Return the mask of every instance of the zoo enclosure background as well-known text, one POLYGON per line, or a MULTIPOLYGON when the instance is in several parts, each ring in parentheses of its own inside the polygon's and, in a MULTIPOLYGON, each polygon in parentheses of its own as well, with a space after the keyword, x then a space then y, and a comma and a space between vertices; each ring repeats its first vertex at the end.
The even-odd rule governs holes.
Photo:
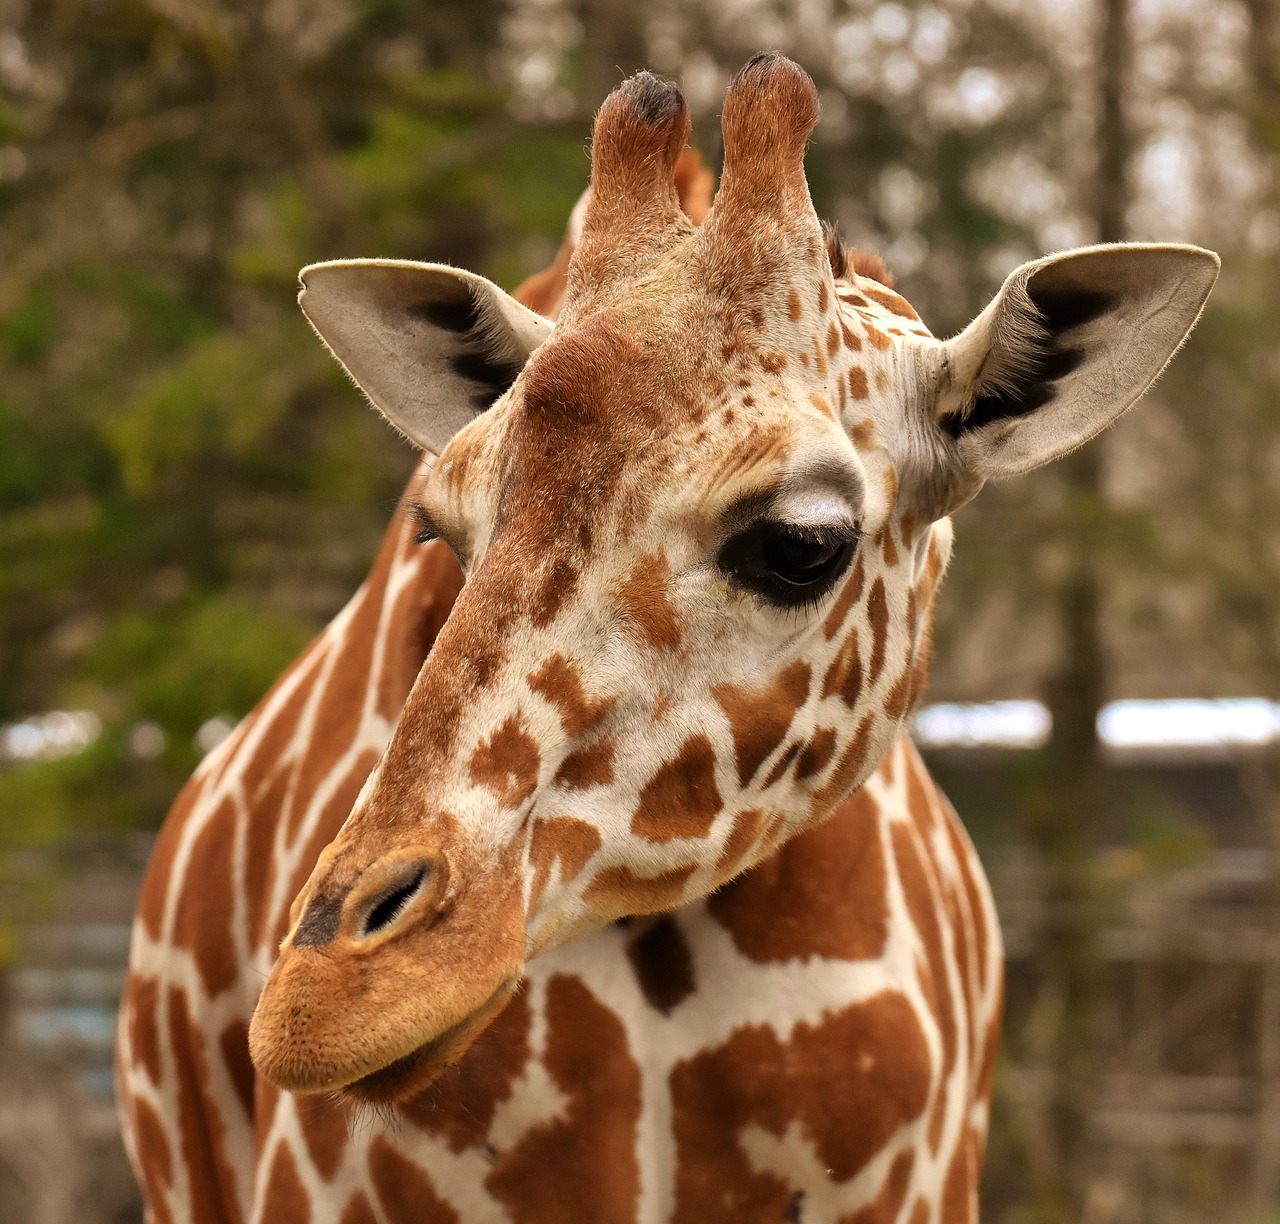
MULTIPOLYGON (((93 711, 102 733, 77 755, 0 763, 0 905, 11 986, 52 921, 85 896, 86 846, 131 880, 133 856, 220 725, 241 716, 361 579, 413 457, 360 402, 293 306, 297 268, 318 259, 370 254, 455 262, 510 286, 550 260, 586 175, 591 112, 624 73, 646 65, 679 81, 695 114, 694 143, 717 165, 719 100, 729 75, 762 46, 791 53, 819 82, 824 116, 807 160, 816 203, 852 243, 880 253, 938 335, 963 326, 1016 263, 1055 248, 1104 239, 1191 240, 1221 251, 1225 273, 1195 336, 1153 395, 1102 441, 1054 470, 989 490, 958 516, 958 555, 941 600, 931 700, 1043 696, 1055 720, 1042 751, 938 761, 1015 912, 1014 992, 985 1193, 989 1220, 1274 1218, 1280 1143, 1279 971, 1270 944, 1243 966, 1116 955, 1113 935, 1129 899, 1243 841, 1262 866, 1247 921, 1277 932, 1275 747, 1239 764, 1248 817, 1221 826, 1163 777, 1116 770, 1098 748, 1093 719, 1107 698, 1280 695, 1280 188, 1280 4, 1275 0, 938 0, 934 3, 561 0, 2 0, 0 33, 0 722, 60 708, 93 711), (1210 983, 1203 1026, 1225 1035, 1196 1084, 1245 1083, 1244 1130, 1230 1143, 1119 1136, 1107 1129, 1105 1077, 1137 1048, 1158 1080, 1162 1066, 1132 1000, 1152 1011, 1210 983)), ((30 1057, 11 1027, 0 1057, 0 1212, 7 1218, 129 1218, 137 1209, 108 1125, 89 1126, 77 1084, 30 1057)))

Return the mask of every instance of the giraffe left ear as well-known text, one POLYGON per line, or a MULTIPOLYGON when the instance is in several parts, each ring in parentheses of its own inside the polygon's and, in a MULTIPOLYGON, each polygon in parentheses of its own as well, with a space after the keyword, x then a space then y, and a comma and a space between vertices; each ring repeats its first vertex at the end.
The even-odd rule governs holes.
POLYGON ((553 326, 481 276, 446 266, 389 260, 343 260, 312 265, 302 270, 299 304, 320 337, 368 398, 396 428, 429 453, 438 455, 454 435, 510 387, 533 351, 551 335, 553 326))
POLYGON ((1123 244, 1085 248, 1045 258, 1016 268, 990 305, 964 331, 941 346, 942 362, 934 408, 936 420, 965 476, 961 481, 970 496, 982 482, 1031 470, 1071 451, 1111 424, 1150 387, 1194 327, 1219 271, 1220 261, 1214 253, 1194 246, 1123 244))

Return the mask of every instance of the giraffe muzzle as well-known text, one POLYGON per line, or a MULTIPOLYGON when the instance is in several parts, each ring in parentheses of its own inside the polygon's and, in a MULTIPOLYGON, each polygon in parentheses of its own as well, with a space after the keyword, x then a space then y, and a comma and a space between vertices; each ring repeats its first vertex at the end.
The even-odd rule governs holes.
POLYGON ((525 946, 524 915, 520 877, 505 861, 460 866, 444 851, 415 844, 399 848, 363 867, 350 846, 324 855, 295 909, 295 924, 260 996, 250 1030, 250 1051, 256 1070, 277 1087, 296 1092, 346 1091, 365 1101, 399 1101, 422 1090, 463 1054, 509 1001, 523 975, 525 946))

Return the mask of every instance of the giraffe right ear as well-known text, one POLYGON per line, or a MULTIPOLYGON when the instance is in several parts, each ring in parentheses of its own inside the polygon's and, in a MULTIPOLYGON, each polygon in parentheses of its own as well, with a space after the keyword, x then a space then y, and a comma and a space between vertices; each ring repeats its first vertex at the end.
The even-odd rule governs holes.
POLYGON ((942 367, 934 409, 936 421, 966 479, 966 498, 983 482, 1031 470, 1078 447, 1112 423, 1150 387, 1194 327, 1219 272, 1219 257, 1202 248, 1173 244, 1111 244, 1079 249, 1049 256, 1015 269, 990 305, 964 331, 941 346, 942 367))
POLYGON ((372 402, 394 426, 425 451, 439 455, 452 437, 512 385, 531 353, 551 335, 553 326, 481 276, 447 266, 390 260, 342 260, 311 265, 301 272, 300 306, 322 340, 372 402))

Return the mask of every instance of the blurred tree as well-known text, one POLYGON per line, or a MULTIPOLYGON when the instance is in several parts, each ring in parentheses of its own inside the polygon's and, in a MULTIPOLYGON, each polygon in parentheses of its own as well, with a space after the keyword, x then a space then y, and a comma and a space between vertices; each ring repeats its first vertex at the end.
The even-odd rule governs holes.
MULTIPOLYGON (((1046 922, 1035 958, 1049 1031, 1042 1036, 1048 1049, 1049 1101, 1041 1120, 1047 1131, 1034 1150, 1049 1155, 1033 1180, 1034 1207, 1045 1224, 1074 1222, 1084 1215, 1096 1148, 1090 1109, 1098 1094, 1097 1019, 1102 973, 1099 941, 1101 917, 1094 871, 1103 813, 1107 810, 1107 785, 1096 721, 1108 694, 1109 678, 1102 626, 1106 579, 1101 571, 1102 543, 1112 531, 1102 481, 1105 437, 1061 460, 1057 475, 1066 490, 1066 515, 1059 527, 1068 541, 1067 554, 1055 595, 1062 656, 1043 687, 1053 726, 1042 769, 1031 770, 1024 802, 1031 839, 1046 866, 1046 922)), ((1131 71, 1128 0, 1100 0, 1096 21, 1098 77, 1095 171, 1091 191, 1097 241, 1120 242, 1127 236, 1129 141, 1125 102, 1131 71)))
POLYGON ((213 714, 241 715, 357 584, 413 459, 358 401, 293 307, 297 268, 320 258, 374 253, 466 263, 510 282, 530 270, 522 255, 530 236, 553 245, 587 173, 580 131, 523 130, 510 115, 496 57, 506 5, 493 0, 418 4, 342 0, 11 5, 0 25, 0 485, 0 718, 67 703, 97 709, 112 730, 83 763, 0 773, 0 809, 25 812, 34 831, 33 786, 66 818, 156 820, 198 755, 191 736, 213 714), (166 749, 151 763, 131 756, 126 728, 144 718, 167 732, 166 749))

